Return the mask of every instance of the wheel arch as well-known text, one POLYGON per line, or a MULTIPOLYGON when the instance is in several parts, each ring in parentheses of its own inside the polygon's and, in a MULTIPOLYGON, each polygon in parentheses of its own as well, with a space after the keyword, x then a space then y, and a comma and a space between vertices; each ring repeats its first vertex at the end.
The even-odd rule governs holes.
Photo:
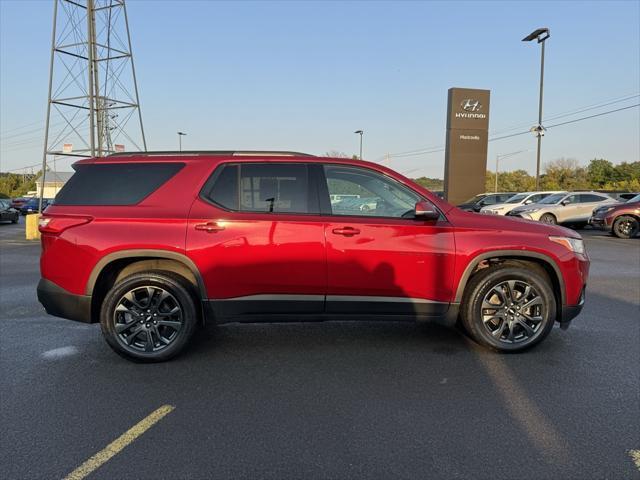
MULTIPOLYGON (((566 304, 566 290, 564 280, 561 272, 555 261, 549 256, 542 253, 518 250, 499 250, 497 251, 485 252, 474 257, 467 265, 461 277, 456 291, 455 302, 460 303, 462 299, 465 289, 471 277, 480 270, 481 263, 486 261, 490 263, 502 263, 508 261, 515 261, 526 262, 536 264, 545 270, 551 281, 553 288, 559 307, 566 304)), ((563 309, 558 308, 558 313, 563 309)))
POLYGON ((141 250, 126 250, 111 253, 102 258, 94 267, 88 279, 85 290, 86 294, 92 298, 92 320, 98 318, 100 306, 108 290, 120 279, 131 274, 147 270, 161 270, 170 272, 183 278, 193 287, 193 291, 200 301, 207 298, 206 287, 198 269, 191 259, 180 253, 163 250, 145 249, 141 250))

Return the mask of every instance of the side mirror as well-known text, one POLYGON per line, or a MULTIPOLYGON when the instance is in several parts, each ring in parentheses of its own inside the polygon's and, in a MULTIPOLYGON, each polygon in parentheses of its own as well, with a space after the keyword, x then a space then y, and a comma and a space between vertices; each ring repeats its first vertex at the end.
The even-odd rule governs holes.
POLYGON ((527 199, 524 203, 524 205, 528 205, 534 202, 532 201, 534 200, 528 199, 527 199))
POLYGON ((571 203, 571 201, 569 200, 565 200, 561 202, 561 205, 565 206, 571 203))
POLYGON ((431 220, 436 220, 440 218, 440 214, 430 202, 424 201, 420 201, 416 203, 414 211, 414 215, 416 219, 431 220))

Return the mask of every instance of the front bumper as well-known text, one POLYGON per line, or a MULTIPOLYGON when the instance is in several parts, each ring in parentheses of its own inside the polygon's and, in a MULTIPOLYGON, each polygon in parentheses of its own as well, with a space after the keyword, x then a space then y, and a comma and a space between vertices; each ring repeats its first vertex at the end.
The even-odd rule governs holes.
POLYGON ((91 312, 91 296, 73 294, 47 279, 41 278, 37 288, 37 296, 39 301, 43 306, 48 314, 55 316, 85 323, 93 323, 91 312))
POLYGON ((580 314, 583 308, 585 302, 586 288, 586 284, 582 289, 580 296, 579 303, 576 305, 563 305, 561 309, 560 316, 558 320, 562 329, 567 329, 569 326, 572 320, 580 314))
POLYGON ((597 217, 591 216, 588 223, 593 227, 596 228, 603 230, 611 230, 612 226, 612 224, 607 217, 597 217))

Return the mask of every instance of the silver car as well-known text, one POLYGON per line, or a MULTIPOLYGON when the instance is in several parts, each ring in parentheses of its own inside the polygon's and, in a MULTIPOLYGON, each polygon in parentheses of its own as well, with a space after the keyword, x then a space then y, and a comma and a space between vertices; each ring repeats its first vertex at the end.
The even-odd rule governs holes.
POLYGON ((567 193, 562 191, 538 191, 536 192, 525 192, 516 194, 511 197, 504 203, 499 203, 481 208, 480 213, 484 214, 505 215, 509 213, 512 210, 522 205, 527 205, 539 202, 550 195, 558 193, 567 193))
POLYGON ((520 217, 531 220, 537 220, 545 223, 554 224, 564 223, 568 224, 585 225, 587 224, 594 208, 603 205, 617 203, 614 199, 605 194, 590 191, 588 192, 570 192, 553 194, 534 204, 524 205, 511 210, 507 215, 520 217))

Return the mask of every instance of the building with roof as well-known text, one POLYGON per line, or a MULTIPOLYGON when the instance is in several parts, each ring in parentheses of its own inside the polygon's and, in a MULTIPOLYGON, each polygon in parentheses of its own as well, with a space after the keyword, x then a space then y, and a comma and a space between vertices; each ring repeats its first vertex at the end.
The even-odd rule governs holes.
MULTIPOLYGON (((68 181, 75 172, 58 172, 48 171, 45 176, 44 191, 43 198, 54 198, 67 181, 68 181)), ((38 176, 36 183, 36 196, 40 196, 42 176, 38 176)))

